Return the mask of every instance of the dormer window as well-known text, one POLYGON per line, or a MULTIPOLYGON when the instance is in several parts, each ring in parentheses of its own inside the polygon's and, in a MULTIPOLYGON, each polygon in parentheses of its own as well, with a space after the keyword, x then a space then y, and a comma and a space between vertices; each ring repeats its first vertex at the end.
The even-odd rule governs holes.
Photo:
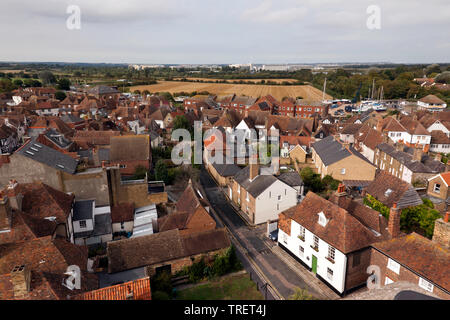
POLYGON ((384 197, 389 197, 390 195, 393 191, 394 190, 388 189, 387 189, 384 195, 386 196, 384 197))
POLYGON ((323 212, 319 212, 321 213, 318 213, 319 217, 318 222, 321 226, 325 227, 328 222, 328 220, 323 212))

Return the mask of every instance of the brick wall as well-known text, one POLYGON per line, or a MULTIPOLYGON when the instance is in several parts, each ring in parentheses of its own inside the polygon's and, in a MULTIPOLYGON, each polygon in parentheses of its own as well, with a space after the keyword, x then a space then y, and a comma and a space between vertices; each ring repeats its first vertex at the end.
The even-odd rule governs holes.
POLYGON ((433 241, 437 242, 443 246, 450 248, 450 223, 446 222, 442 219, 439 219, 435 221, 435 225, 433 235, 433 241))
MULTIPOLYGON (((385 255, 372 247, 371 254, 370 265, 377 265, 380 269, 380 284, 382 288, 385 284, 386 277, 389 277, 393 282, 401 281, 405 281, 409 282, 418 286, 419 280, 419 276, 414 273, 400 264, 400 273, 398 274, 387 268, 389 258, 385 255)), ((450 295, 444 291, 435 286, 432 293, 443 299, 450 299, 450 295)))
POLYGON ((366 272, 367 268, 370 264, 371 252, 371 248, 367 248, 358 251, 347 254, 347 270, 346 277, 345 290, 349 290, 365 283, 369 275, 366 272))

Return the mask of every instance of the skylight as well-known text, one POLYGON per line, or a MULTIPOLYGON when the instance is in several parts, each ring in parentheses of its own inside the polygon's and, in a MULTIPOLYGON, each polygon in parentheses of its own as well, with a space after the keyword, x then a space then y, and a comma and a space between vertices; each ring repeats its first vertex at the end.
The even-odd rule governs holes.
POLYGON ((33 157, 34 153, 27 150, 26 153, 32 155, 33 157))
POLYGON ((388 189, 387 189, 385 193, 385 196, 388 197, 393 191, 394 190, 388 189))

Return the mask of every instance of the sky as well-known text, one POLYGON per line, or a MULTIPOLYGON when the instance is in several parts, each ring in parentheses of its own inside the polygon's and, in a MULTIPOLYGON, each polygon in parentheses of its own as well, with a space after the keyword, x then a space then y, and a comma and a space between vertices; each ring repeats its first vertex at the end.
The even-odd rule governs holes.
POLYGON ((0 47, 0 61, 26 61, 161 64, 197 64, 260 63, 264 64, 370 62, 417 63, 448 63, 450 59, 450 0, 227 0, 0 0, 0 36, 3 41, 0 47), (67 12, 69 6, 77 6, 80 11, 80 29, 68 29, 67 20, 73 24, 73 11, 67 12), (379 23, 380 29, 368 28, 367 20, 379 23), (379 16, 373 11, 368 10, 369 6, 379 7, 379 16))

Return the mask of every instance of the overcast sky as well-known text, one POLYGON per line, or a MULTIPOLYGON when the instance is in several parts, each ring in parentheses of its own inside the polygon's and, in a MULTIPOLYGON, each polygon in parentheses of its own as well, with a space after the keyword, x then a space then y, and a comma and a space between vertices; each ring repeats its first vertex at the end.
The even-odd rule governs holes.
POLYGON ((450 62, 450 0, 249 0, 0 0, 0 35, 2 42, 0 49, 0 61, 49 61, 74 62, 149 63, 303 63, 328 62, 388 62, 413 63, 450 62), (69 5, 78 5, 81 10, 81 30, 70 30, 65 26, 69 15, 65 12, 69 5), (368 30, 366 23, 368 18, 367 9, 369 5, 378 5, 381 10, 381 30, 368 30))

